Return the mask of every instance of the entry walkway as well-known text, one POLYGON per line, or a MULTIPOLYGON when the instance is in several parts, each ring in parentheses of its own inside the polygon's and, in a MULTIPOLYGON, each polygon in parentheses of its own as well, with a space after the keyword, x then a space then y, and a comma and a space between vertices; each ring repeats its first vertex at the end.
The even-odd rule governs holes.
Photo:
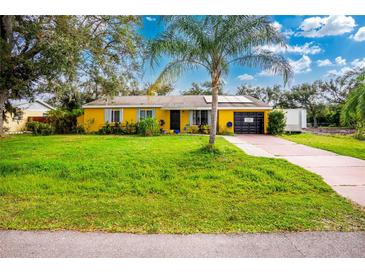
POLYGON ((302 167, 321 176, 327 184, 329 184, 337 193, 365 207, 365 161, 360 159, 346 156, 342 156, 335 153, 292 142, 281 138, 268 135, 237 135, 235 136, 225 136, 225 139, 234 144, 248 154, 253 156, 282 158, 287 160, 292 163, 302 167))

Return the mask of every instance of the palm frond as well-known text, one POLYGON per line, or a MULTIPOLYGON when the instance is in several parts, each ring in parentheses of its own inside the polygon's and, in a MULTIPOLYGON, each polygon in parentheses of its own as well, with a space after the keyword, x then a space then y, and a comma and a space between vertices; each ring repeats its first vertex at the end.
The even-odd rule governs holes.
POLYGON ((250 54, 236 58, 230 61, 229 64, 234 63, 232 64, 237 64, 242 66, 257 67, 267 71, 273 74, 282 74, 285 85, 291 77, 292 77, 293 73, 292 69, 289 63, 283 56, 273 53, 269 51, 261 51, 259 52, 250 54))

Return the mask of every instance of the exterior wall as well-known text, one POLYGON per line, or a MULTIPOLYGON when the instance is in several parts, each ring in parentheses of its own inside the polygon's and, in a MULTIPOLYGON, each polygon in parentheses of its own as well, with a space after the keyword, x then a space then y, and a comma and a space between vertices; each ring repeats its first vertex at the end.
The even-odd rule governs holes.
POLYGON ((164 123, 162 127, 163 130, 170 130, 170 111, 168 110, 163 110, 160 108, 156 108, 155 112, 156 118, 158 121, 163 120, 164 122, 164 123))
POLYGON ((221 133, 234 133, 234 112, 264 112, 264 133, 267 134, 268 120, 268 110, 219 110, 218 113, 218 132, 221 133), (228 122, 232 122, 232 127, 228 128, 227 125, 228 122))
POLYGON ((104 121, 104 109, 85 109, 84 112, 84 126, 86 131, 90 132, 94 132, 99 130, 105 124, 104 121))
POLYGON ((180 130, 182 133, 187 131, 187 127, 188 127, 190 122, 189 121, 189 111, 187 110, 181 110, 180 113, 180 130))
POLYGON ((45 113, 44 111, 37 111, 27 110, 23 110, 23 115, 21 120, 16 120, 14 121, 10 115, 7 115, 7 122, 4 123, 4 127, 9 129, 9 132, 16 132, 23 131, 27 122, 29 117, 43 117, 45 113))
MULTIPOLYGON (((268 110, 218 110, 218 133, 234 133, 234 112, 264 112, 264 130, 265 134, 267 133, 268 119, 268 110), (225 125, 230 121, 231 121, 233 125, 230 129, 225 125)), ((84 115, 78 118, 78 124, 83 124, 87 132, 93 132, 97 131, 105 124, 104 119, 104 109, 84 109, 84 115)), ((170 130, 170 111, 159 108, 155 108, 155 117, 158 121, 163 120, 164 122, 162 129, 166 130, 170 130)), ((137 122, 137 112, 139 108, 123 108, 123 117, 122 124, 125 124, 125 122, 137 122)), ((180 110, 180 130, 182 133, 187 131, 186 130, 189 125, 189 110, 180 110)), ((140 108, 142 109, 152 109, 150 108, 140 108)))

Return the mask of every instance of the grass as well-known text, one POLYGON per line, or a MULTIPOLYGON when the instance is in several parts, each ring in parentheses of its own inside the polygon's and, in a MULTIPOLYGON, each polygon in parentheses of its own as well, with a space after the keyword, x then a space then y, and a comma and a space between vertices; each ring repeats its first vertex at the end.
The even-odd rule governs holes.
POLYGON ((365 230, 365 212, 339 196, 316 175, 280 159, 257 158, 246 155, 221 137, 217 141, 217 149, 212 152, 203 148, 207 142, 207 136, 124 137, 87 135, 59 136, 13 136, 0 140, 0 229, 40 230, 45 229, 55 230, 64 229, 87 231, 99 231, 145 233, 222 233, 289 231, 319 231, 324 230, 347 231, 365 230))
POLYGON ((305 134, 285 135, 284 134, 283 138, 298 143, 330 151, 334 152, 341 155, 349 156, 365 160, 365 141, 357 140, 351 136, 333 135, 321 135, 309 133, 303 133, 305 134))

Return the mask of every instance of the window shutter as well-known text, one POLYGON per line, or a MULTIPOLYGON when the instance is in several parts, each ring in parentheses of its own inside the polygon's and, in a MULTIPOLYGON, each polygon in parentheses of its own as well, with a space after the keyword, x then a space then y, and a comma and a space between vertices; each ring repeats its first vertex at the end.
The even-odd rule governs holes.
POLYGON ((140 118, 140 109, 136 109, 137 114, 136 112, 137 116, 137 118, 136 122, 139 122, 140 118))
POLYGON ((156 112, 155 109, 152 109, 152 118, 154 118, 154 120, 156 116, 155 113, 156 112))
MULTIPOLYGON (((208 110, 208 125, 211 125, 211 112, 212 111, 208 110)), ((217 115, 217 117, 218 117, 218 116, 217 115)))
POLYGON ((111 109, 105 109, 104 112, 104 121, 105 123, 108 122, 110 123, 111 121, 111 109))
POLYGON ((195 111, 191 110, 189 112, 189 124, 190 126, 193 125, 193 112, 195 111))
POLYGON ((122 123, 123 121, 123 109, 120 109, 120 121, 118 122, 122 123))

